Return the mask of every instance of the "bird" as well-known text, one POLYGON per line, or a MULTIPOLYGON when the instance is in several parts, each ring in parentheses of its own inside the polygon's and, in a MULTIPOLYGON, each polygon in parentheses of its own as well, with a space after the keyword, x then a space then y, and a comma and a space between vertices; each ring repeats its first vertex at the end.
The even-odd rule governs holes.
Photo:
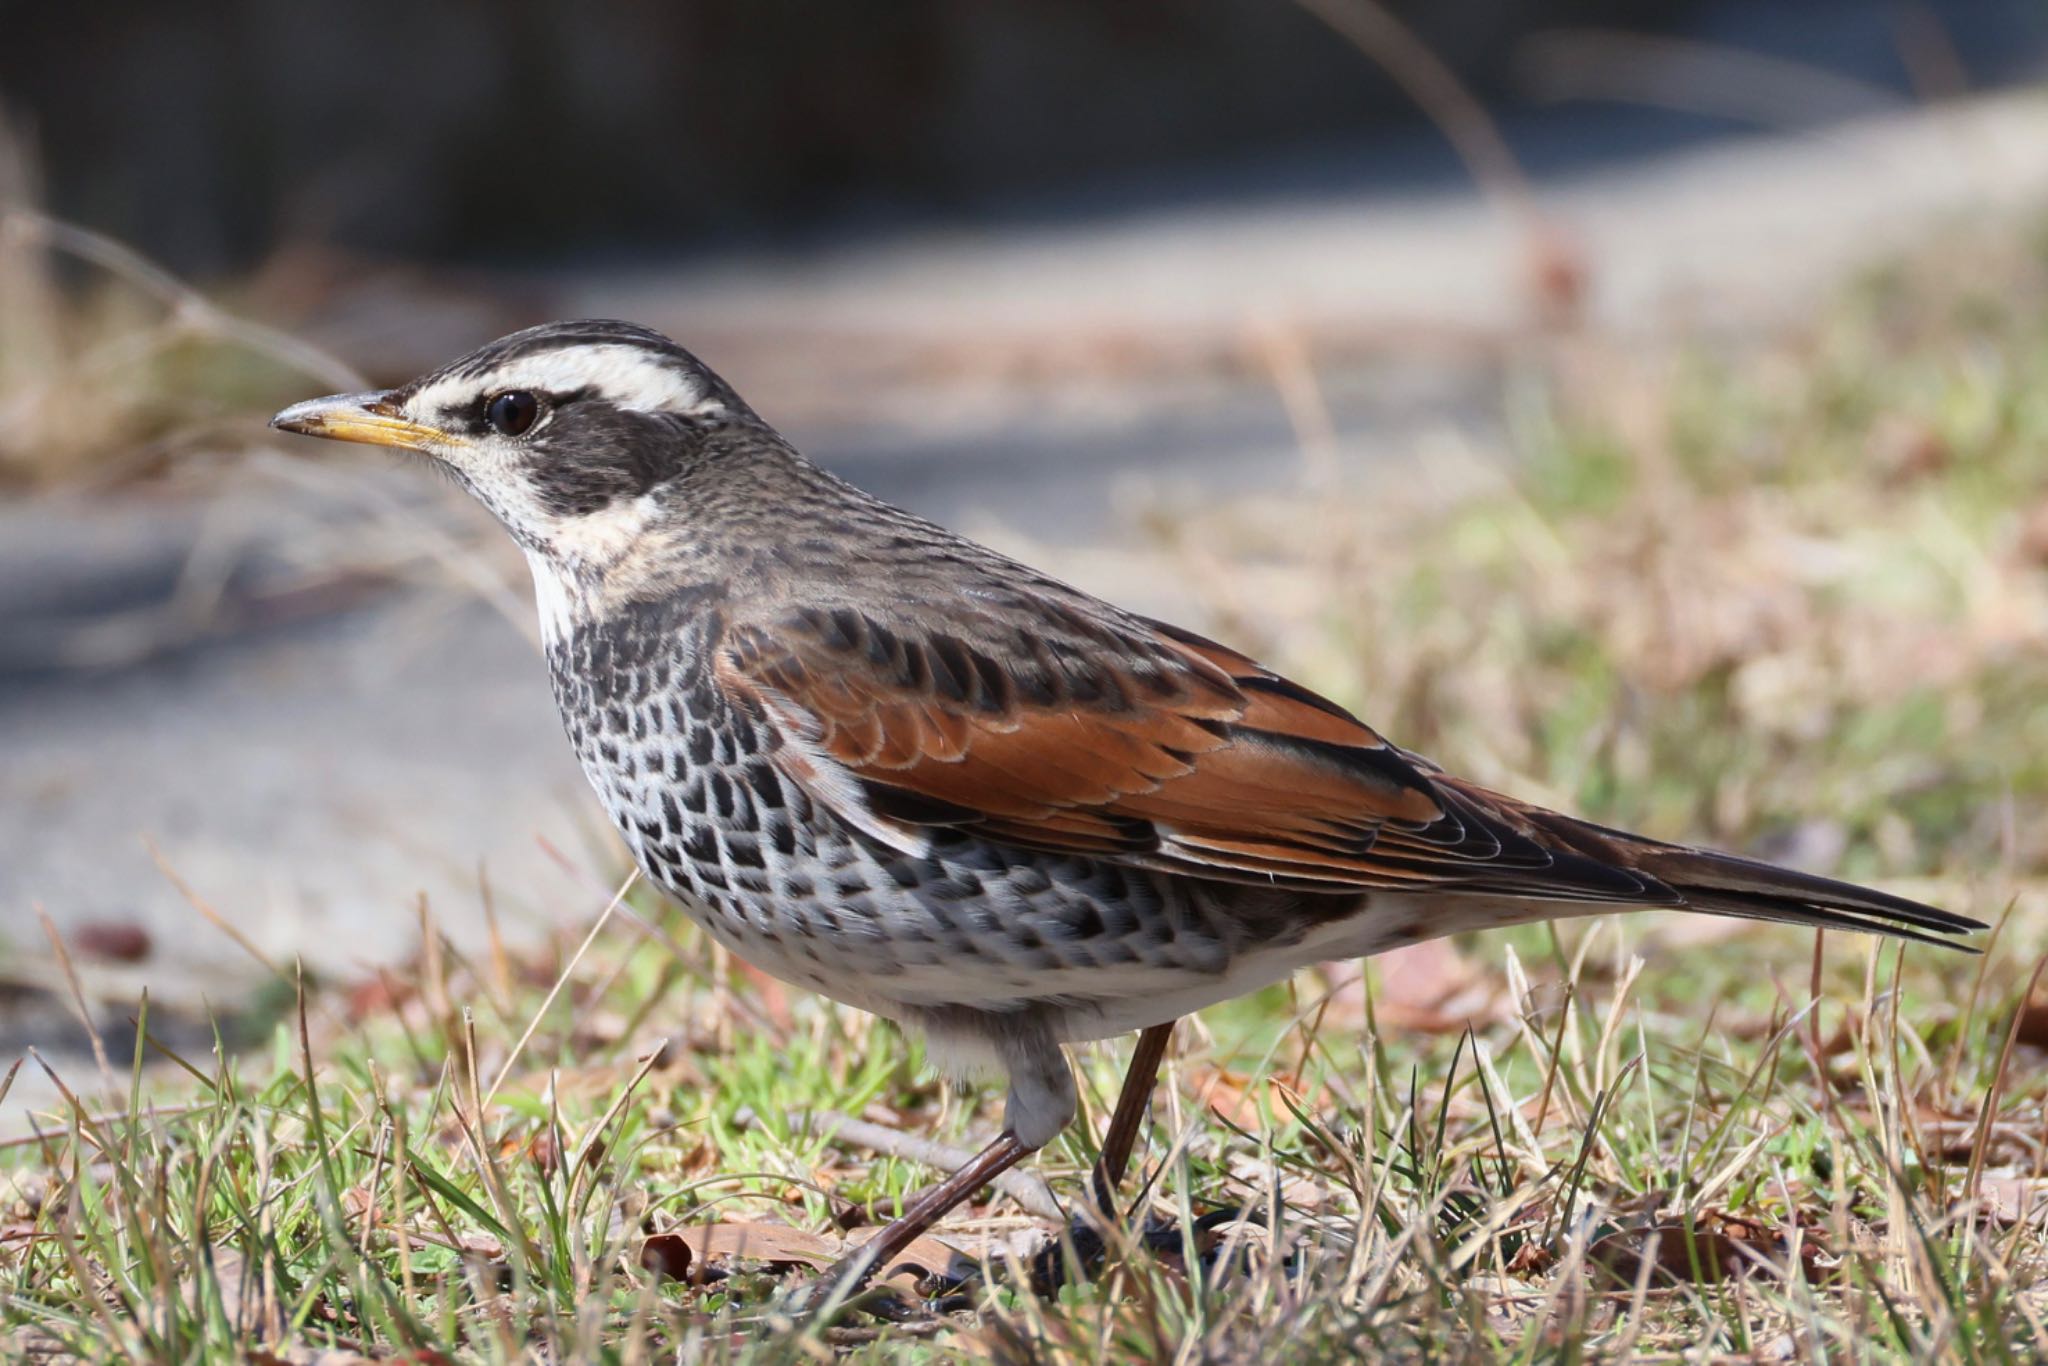
POLYGON ((1460 932, 1628 909, 1678 910, 1953 944, 1980 922, 1899 896, 1738 856, 1607 828, 1488 790, 1396 745, 1340 705, 1221 642, 1122 608, 866 493, 806 459, 708 366, 660 332, 620 320, 552 321, 508 335, 396 388, 310 399, 271 419, 284 432, 398 448, 438 465, 500 521, 528 561, 553 693, 579 764, 641 871, 726 948, 765 973, 922 1033, 931 1059, 957 1076, 997 1075, 1007 1087, 1000 1135, 834 1268, 824 1285, 846 1298, 955 1206, 1064 1130, 1078 1110, 1066 1046, 1137 1032, 1139 1040, 1092 1174, 1095 1206, 1109 1217, 1176 1019, 1327 960, 1357 958, 1460 932))

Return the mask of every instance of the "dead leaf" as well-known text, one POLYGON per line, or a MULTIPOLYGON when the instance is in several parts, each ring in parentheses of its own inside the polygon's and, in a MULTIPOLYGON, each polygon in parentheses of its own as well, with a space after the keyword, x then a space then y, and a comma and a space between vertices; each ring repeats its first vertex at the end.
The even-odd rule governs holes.
POLYGON ((1248 1076, 1212 1066, 1205 1066, 1191 1073, 1189 1080, 1197 1102, 1226 1122, 1240 1128, 1254 1128, 1259 1122, 1258 1108, 1248 1092, 1252 1084, 1248 1076))
MULTIPOLYGON (((2005 1168, 2032 1169, 2040 1154, 2042 1141, 2038 1119, 2031 1123, 2009 1117, 1995 1119, 1986 1133, 1978 1109, 1958 1099, 1943 1104, 1920 1096, 1914 1102, 1912 1123, 1918 1134, 1919 1143, 1929 1157, 1943 1163, 1962 1165, 1977 1159, 1981 1142, 1983 1166, 1995 1169, 2005 1168)), ((1879 1122, 1867 1105, 1857 1099, 1847 1110, 1862 1123, 1874 1125, 1879 1122)))
POLYGON ((1985 1174, 1980 1178, 1978 1198, 1980 1207, 1988 1219, 2005 1226, 2011 1226, 2041 1219, 2048 1214, 2048 1181, 2026 1176, 1985 1174))
POLYGON ((678 1281, 690 1280, 690 1270, 697 1257, 686 1240, 676 1233, 652 1234, 644 1240, 637 1260, 640 1266, 662 1278, 678 1281))
POLYGON ((738 1222, 684 1227, 650 1236, 643 1245, 641 1265, 659 1272, 669 1265, 681 1264, 687 1277, 690 1268, 737 1261, 755 1261, 784 1266, 802 1265, 821 1271, 836 1262, 841 1250, 832 1240, 791 1226, 764 1222, 738 1222))
POLYGON ((1528 1277, 1542 1276, 1556 1263, 1556 1254, 1552 1249, 1532 1237, 1524 1240, 1506 1263, 1505 1270, 1512 1275, 1528 1277))
POLYGON ((1288 1110, 1287 1097, 1292 1097, 1298 1105, 1313 1111, 1324 1097, 1321 1088, 1304 1098, 1299 1076, 1291 1072, 1279 1072, 1258 1079, 1212 1066, 1204 1066, 1191 1073, 1190 1079, 1198 1102, 1227 1123, 1242 1129, 1257 1129, 1263 1122, 1259 1102, 1262 1093, 1266 1096, 1271 1113, 1285 1117, 1288 1110))
MULTIPOLYGON (((733 1222, 673 1229, 646 1237, 639 1256, 640 1266, 672 1280, 699 1280, 736 1262, 760 1262, 781 1270, 801 1267, 824 1272, 881 1230, 865 1229, 849 1240, 834 1239, 791 1226, 765 1222, 733 1222)), ((949 1244, 929 1235, 916 1239, 886 1267, 878 1268, 877 1279, 897 1281, 907 1286, 955 1273, 964 1254, 949 1244)))
POLYGON ((552 1175, 560 1164, 559 1143, 552 1132, 544 1132, 534 1137, 527 1145, 525 1153, 537 1171, 544 1176, 552 1175))
MULTIPOLYGON (((877 1273, 879 1279, 895 1281, 906 1286, 914 1286, 920 1282, 953 1275, 964 1256, 959 1250, 933 1236, 925 1235, 916 1239, 886 1267, 880 1268, 877 1273)), ((844 1251, 852 1252, 880 1229, 862 1230, 864 1235, 847 1240, 844 1251)))
MULTIPOLYGON (((1472 967, 1449 939, 1428 939, 1377 955, 1373 961, 1377 976, 1372 996, 1373 1014, 1381 1027, 1415 1032, 1453 1033, 1462 1031, 1470 1022, 1490 1019, 1501 1013, 1503 983, 1472 967)), ((1334 984, 1326 1017, 1331 1023, 1363 1025, 1365 1017, 1365 989, 1362 966, 1353 962, 1324 968, 1334 984)))
POLYGON ((153 948, 153 941, 147 929, 137 923, 116 921, 88 921, 73 928, 69 936, 71 945, 83 955, 109 962, 129 964, 141 962, 149 957, 153 948))
POLYGON ((1380 980, 1374 1001, 1403 1007, 1426 1008, 1436 1006, 1470 983, 1476 975, 1452 941, 1441 938, 1426 940, 1396 949, 1376 957, 1380 980))
POLYGON ((345 1017, 353 1021, 359 1021, 393 1014, 411 998, 411 992, 382 977, 356 981, 347 988, 343 996, 345 1017))
POLYGON ((721 1159, 721 1154, 715 1145, 703 1137, 698 1137, 689 1148, 683 1151, 676 1160, 675 1171, 679 1175, 688 1179, 705 1175, 717 1167, 721 1159))

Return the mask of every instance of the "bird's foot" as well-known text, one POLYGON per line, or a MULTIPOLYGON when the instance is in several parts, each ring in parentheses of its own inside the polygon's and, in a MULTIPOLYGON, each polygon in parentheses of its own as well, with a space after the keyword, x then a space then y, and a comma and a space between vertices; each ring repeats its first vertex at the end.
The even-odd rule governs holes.
POLYGON ((850 1314, 861 1314, 889 1322, 911 1322, 975 1308, 976 1300, 962 1291, 980 1280, 968 1258, 937 1245, 915 1246, 895 1256, 878 1255, 875 1245, 863 1245, 816 1278, 786 1288, 776 1302, 774 1312, 796 1321, 836 1321, 850 1314))
POLYGON ((1165 1260, 1194 1261, 1213 1271, 1226 1241, 1218 1233, 1240 1222, 1264 1226, 1264 1215, 1256 1209, 1232 1206, 1204 1213, 1184 1227, 1179 1219, 1161 1214, 1148 1214, 1137 1228, 1121 1228, 1106 1222, 1097 1210, 1084 1210, 1072 1218, 1060 1237, 1039 1251, 1028 1267, 1031 1289, 1040 1296, 1054 1296, 1064 1284, 1094 1279, 1108 1263, 1111 1250, 1141 1250, 1165 1260))
MULTIPOLYGON (((1055 1296, 1064 1285, 1097 1279, 1111 1262, 1111 1253, 1141 1251, 1168 1263, 1198 1264, 1211 1275, 1228 1274, 1232 1241, 1222 1234, 1239 1223, 1264 1226, 1265 1215, 1255 1208, 1232 1206, 1209 1211, 1185 1225, 1175 1217, 1151 1213, 1135 1229, 1108 1224, 1096 1209, 1078 1211, 1059 1235, 1023 1264, 1021 1285, 1042 1299, 1055 1296)), ((873 1267, 858 1253, 817 1278, 786 1289, 771 1312, 796 1323, 828 1325, 858 1314, 892 1323, 908 1323, 976 1308, 987 1280, 961 1258, 948 1271, 930 1273, 917 1288, 896 1281, 872 1284, 873 1267)))
POLYGON ((935 1310, 894 1283, 876 1285, 867 1283, 867 1268, 856 1264, 861 1260, 856 1255, 814 1279, 806 1280, 784 1289, 770 1309, 771 1316, 806 1325, 827 1326, 856 1315, 865 1315, 895 1324, 931 1318, 935 1310))

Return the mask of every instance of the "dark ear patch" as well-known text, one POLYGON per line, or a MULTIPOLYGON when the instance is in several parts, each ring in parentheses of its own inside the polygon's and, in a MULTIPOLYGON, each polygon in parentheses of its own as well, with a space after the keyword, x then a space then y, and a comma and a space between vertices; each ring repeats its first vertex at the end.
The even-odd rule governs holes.
POLYGON ((688 448, 687 432, 679 428, 673 415, 639 412, 575 394, 556 401, 551 417, 527 442, 529 473, 538 499, 549 514, 580 517, 597 511, 616 501, 635 499, 675 474, 688 448))

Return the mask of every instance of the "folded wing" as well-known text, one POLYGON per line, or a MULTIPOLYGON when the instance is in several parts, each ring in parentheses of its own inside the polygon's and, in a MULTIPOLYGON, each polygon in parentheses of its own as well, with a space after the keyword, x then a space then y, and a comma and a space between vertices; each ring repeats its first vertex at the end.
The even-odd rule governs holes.
POLYGON ((1020 847, 1097 856, 1203 876, 1328 891, 1452 886, 1526 897, 1675 905, 1681 898, 1655 877, 1616 861, 1601 841, 1542 826, 1533 810, 1452 779, 1393 746, 1345 710, 1217 643, 1159 623, 1062 617, 1055 636, 1012 627, 1006 637, 908 629, 849 608, 810 608, 769 624, 730 628, 720 650, 719 677, 733 699, 771 720, 788 741, 779 759, 812 796, 869 830, 917 832, 951 827, 1020 847))

